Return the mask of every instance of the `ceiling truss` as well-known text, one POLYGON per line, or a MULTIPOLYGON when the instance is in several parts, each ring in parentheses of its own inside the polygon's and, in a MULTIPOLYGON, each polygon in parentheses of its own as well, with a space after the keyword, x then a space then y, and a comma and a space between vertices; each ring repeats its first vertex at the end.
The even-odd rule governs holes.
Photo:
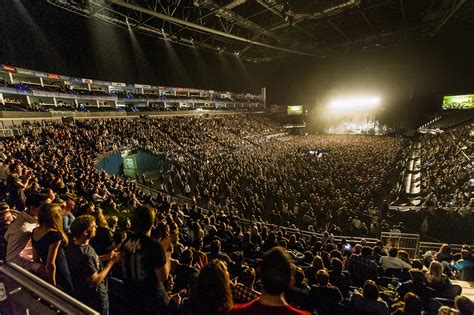
POLYGON ((465 13, 466 9, 474 13, 474 6, 466 4, 466 0, 321 0, 317 1, 301 0, 46 0, 51 4, 88 18, 98 19, 130 31, 145 34, 175 43, 200 49, 213 51, 219 54, 234 54, 245 60, 257 62, 272 60, 291 55, 296 55, 320 58, 351 51, 382 48, 410 38, 435 36, 461 15, 466 20, 470 15, 465 13))

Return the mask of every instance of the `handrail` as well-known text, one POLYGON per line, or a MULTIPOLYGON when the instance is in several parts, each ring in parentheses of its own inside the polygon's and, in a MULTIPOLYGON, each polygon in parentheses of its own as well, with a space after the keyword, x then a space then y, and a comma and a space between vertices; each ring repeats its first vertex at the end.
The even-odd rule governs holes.
POLYGON ((0 263, 0 272, 17 283, 21 285, 21 287, 44 300, 55 308, 63 313, 70 314, 100 314, 96 311, 53 286, 45 281, 13 263, 0 263))

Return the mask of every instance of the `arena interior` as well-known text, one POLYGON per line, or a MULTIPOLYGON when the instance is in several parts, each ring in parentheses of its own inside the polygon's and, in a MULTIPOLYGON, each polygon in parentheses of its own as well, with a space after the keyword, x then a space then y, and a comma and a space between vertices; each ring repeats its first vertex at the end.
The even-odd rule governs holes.
POLYGON ((463 0, 9 0, 0 11, 0 314, 268 314, 363 315, 474 314, 474 172, 471 160, 474 155, 474 44, 474 2, 463 0))

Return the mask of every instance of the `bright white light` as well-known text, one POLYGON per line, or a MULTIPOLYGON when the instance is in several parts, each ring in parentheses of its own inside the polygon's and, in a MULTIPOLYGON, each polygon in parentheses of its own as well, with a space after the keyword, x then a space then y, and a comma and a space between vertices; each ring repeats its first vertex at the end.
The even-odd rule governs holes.
POLYGON ((334 109, 342 109, 347 110, 345 109, 366 108, 374 108, 378 105, 380 104, 381 99, 378 97, 361 97, 359 98, 350 98, 335 100, 330 103, 331 107, 334 109))

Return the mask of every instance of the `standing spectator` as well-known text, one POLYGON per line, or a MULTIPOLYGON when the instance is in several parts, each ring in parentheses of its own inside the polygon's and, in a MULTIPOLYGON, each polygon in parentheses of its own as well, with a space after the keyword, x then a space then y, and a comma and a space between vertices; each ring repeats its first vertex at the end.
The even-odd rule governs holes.
POLYGON ((7 249, 5 258, 6 262, 13 262, 26 269, 39 275, 46 276, 46 270, 42 264, 33 261, 32 257, 27 257, 24 252, 26 247, 31 247, 31 235, 33 231, 38 225, 38 215, 41 207, 46 197, 40 194, 37 193, 30 195, 27 201, 28 206, 26 210, 21 212, 14 222, 12 222, 5 233, 4 237, 7 242, 7 249))
POLYGON ((285 290, 289 287, 292 274, 290 257, 284 248, 280 247, 275 247, 264 254, 261 266, 261 278, 263 285, 263 291, 261 296, 246 304, 236 305, 228 314, 235 315, 244 314, 249 315, 266 314, 270 315, 272 314, 305 315, 310 313, 304 311, 298 310, 289 305, 286 301, 284 295, 285 290))
POLYGON ((66 258, 64 249, 69 242, 68 238, 63 229, 61 213, 62 209, 58 204, 44 205, 38 214, 38 221, 39 225, 33 232, 32 236, 33 256, 35 261, 45 265, 49 281, 52 285, 57 286, 67 293, 72 293, 73 289, 71 276, 66 258))
POLYGON ((10 194, 10 198, 11 204, 15 206, 17 210, 22 211, 24 210, 26 202, 26 197, 25 192, 30 186, 30 181, 32 178, 32 174, 30 170, 23 177, 23 168, 20 163, 10 164, 10 173, 7 178, 7 188, 10 194))
POLYGON ((159 243, 150 237, 152 228, 155 221, 155 213, 153 209, 140 206, 134 210, 132 218, 132 232, 122 246, 122 254, 123 256, 122 265, 124 280, 124 294, 125 304, 130 312, 140 309, 143 314, 153 314, 159 312, 166 312, 169 302, 169 298, 163 283, 168 279, 170 271, 171 241, 169 234, 159 243))
POLYGON ((71 226, 71 234, 74 238, 74 242, 68 247, 66 252, 75 291, 75 296, 84 303, 103 314, 109 314, 109 309, 108 286, 106 277, 116 262, 120 261, 120 256, 118 252, 113 251, 107 255, 108 261, 105 267, 101 260, 89 242, 95 235, 97 227, 94 216, 88 215, 83 215, 76 218, 71 226))

